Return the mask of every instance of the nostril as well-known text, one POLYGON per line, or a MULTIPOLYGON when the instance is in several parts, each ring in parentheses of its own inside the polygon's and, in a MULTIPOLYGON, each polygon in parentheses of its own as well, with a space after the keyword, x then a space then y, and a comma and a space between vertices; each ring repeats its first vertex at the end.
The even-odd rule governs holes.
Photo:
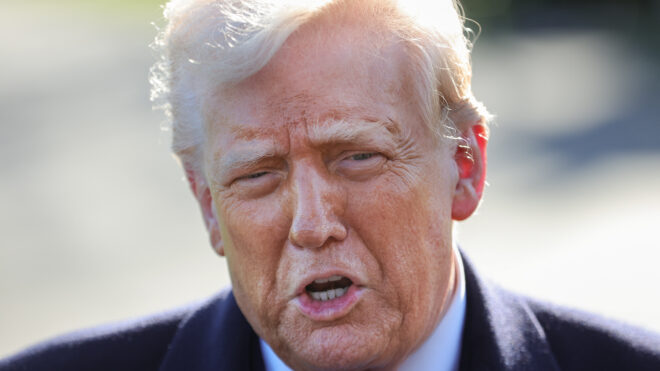
POLYGON ((289 238, 294 245, 306 248, 317 248, 321 247, 330 241, 341 241, 345 239, 348 233, 347 230, 341 222, 337 221, 330 225, 326 225, 318 228, 298 228, 292 227, 290 233, 289 238))
POLYGON ((299 229, 297 230, 293 230, 290 235, 290 239, 295 245, 306 248, 317 248, 321 246, 325 243, 325 239, 322 235, 322 232, 308 229, 299 229))

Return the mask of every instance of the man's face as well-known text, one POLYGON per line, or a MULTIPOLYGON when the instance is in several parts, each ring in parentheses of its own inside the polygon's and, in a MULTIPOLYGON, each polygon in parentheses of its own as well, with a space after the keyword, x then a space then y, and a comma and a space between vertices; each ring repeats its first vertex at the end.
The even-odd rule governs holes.
POLYGON ((452 147, 436 139, 422 122, 412 93, 405 50, 401 45, 371 39, 358 29, 336 28, 329 37, 307 31, 294 34, 263 70, 207 104, 205 112, 208 122, 206 129, 205 166, 237 303, 254 329, 286 362, 298 368, 349 368, 383 366, 401 361, 430 334, 444 309, 453 283, 451 220, 452 201, 458 178, 452 147))

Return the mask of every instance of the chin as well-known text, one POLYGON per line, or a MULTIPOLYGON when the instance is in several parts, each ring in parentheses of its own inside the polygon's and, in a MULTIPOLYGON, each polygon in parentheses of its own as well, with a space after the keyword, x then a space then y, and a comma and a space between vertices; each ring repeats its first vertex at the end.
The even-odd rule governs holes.
POLYGON ((372 329, 365 325, 350 323, 346 323, 314 329, 302 338, 298 333, 288 353, 297 355, 286 360, 296 369, 309 370, 363 370, 369 368, 384 368, 388 365, 394 364, 394 352, 389 349, 393 344, 389 341, 395 337, 385 328, 372 329))

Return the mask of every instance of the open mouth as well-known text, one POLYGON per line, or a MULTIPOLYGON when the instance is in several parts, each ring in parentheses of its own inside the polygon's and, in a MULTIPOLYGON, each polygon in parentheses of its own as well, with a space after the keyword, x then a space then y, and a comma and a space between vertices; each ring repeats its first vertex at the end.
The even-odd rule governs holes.
POLYGON ((313 300, 322 302, 339 298, 345 295, 350 287, 353 283, 349 278, 336 275, 327 278, 317 279, 305 286, 305 290, 313 300))

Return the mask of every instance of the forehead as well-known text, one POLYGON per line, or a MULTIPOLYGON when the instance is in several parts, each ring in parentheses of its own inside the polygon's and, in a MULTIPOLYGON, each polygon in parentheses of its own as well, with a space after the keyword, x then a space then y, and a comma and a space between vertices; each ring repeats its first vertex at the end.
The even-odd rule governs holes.
MULTIPOLYGON (((233 140, 249 140, 266 137, 277 140, 277 135, 282 133, 282 129, 290 130, 330 120, 389 122, 409 123, 403 116, 416 115, 416 106, 412 100, 412 89, 407 68, 409 62, 404 45, 393 37, 366 31, 358 26, 324 26, 305 25, 291 36, 263 69, 256 74, 229 89, 217 92, 206 106, 207 139, 224 141, 233 140)), ((218 147, 226 147, 227 143, 218 147)))

